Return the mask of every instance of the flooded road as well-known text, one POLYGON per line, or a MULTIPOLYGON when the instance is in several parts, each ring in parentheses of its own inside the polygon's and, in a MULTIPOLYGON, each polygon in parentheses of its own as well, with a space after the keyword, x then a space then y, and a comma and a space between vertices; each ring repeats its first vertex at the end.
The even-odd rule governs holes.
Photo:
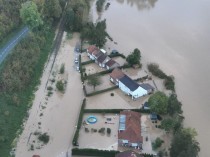
POLYGON ((188 126, 196 128, 198 135, 198 140, 201 146, 201 151, 200 156, 205 157, 210 156, 210 152, 208 151, 210 139, 210 127, 209 123, 210 119, 210 82, 209 84, 210 76, 210 22, 210 0, 186 0, 184 1, 170 0, 108 0, 111 4, 108 9, 101 14, 96 13, 94 2, 92 2, 91 17, 94 21, 106 19, 107 25, 107 31, 117 44, 108 41, 106 47, 114 48, 127 55, 135 48, 139 48, 142 53, 142 62, 155 62, 159 64, 161 69, 170 75, 174 75, 176 83, 176 91, 181 102, 182 100, 185 119, 185 126, 188 126))

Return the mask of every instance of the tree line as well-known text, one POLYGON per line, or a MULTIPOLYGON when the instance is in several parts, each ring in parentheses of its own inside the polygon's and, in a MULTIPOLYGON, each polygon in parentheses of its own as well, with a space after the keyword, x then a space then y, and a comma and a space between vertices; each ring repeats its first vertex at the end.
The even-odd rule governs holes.
MULTIPOLYGON (((6 18, 5 16, 5 21, 10 20, 17 26, 22 23, 24 23, 29 26, 30 30, 31 30, 28 36, 19 43, 1 65, 0 68, 0 132, 0 152, 1 156, 9 156, 10 151, 15 145, 14 139, 16 138, 17 132, 21 130, 23 119, 27 117, 27 111, 32 103, 34 95, 34 91, 39 83, 40 76, 41 77, 44 65, 52 48, 53 41, 55 33, 55 26, 57 25, 65 4, 65 0, 41 0, 35 1, 13 0, 8 1, 0 0, 0 9, 1 15, 6 14, 3 10, 7 10, 12 14, 6 18), (13 20, 12 16, 14 12, 15 16, 13 20), (6 8, 10 6, 10 9, 6 8), (8 6, 5 8, 3 7, 8 6)), ((0 22, 2 22, 2 18, 0 18, 0 22)), ((12 30, 8 28, 8 32, 12 30)))

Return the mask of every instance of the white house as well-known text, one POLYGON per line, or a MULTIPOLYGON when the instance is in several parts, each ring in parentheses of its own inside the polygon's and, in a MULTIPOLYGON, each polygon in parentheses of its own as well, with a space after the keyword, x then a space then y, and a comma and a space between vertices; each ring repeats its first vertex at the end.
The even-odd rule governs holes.
POLYGON ((88 56, 91 60, 95 60, 94 55, 93 57, 93 52, 97 53, 95 52, 100 51, 95 45, 90 45, 87 49, 87 54, 88 56))
POLYGON ((133 98, 138 98, 140 97, 148 94, 147 90, 143 89, 139 84, 134 81, 126 75, 124 75, 121 79, 120 77, 119 84, 119 88, 128 95, 131 95, 133 100, 133 98))

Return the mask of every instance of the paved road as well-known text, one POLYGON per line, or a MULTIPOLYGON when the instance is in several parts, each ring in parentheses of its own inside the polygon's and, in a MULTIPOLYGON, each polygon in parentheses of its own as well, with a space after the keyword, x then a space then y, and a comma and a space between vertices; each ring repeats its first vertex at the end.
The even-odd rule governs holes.
POLYGON ((29 28, 27 27, 22 28, 14 37, 12 37, 4 47, 0 49, 0 65, 6 57, 17 44, 20 40, 28 34, 29 30, 29 28))

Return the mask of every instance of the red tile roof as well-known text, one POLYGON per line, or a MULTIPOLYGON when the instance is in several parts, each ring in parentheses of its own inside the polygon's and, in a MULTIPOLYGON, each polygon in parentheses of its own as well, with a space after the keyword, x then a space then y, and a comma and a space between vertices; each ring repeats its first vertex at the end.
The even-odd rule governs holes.
POLYGON ((96 57, 97 59, 100 55, 104 54, 98 49, 95 49, 92 53, 92 55, 96 57))
POLYGON ((124 76, 125 75, 120 69, 116 68, 115 68, 110 75, 110 77, 114 79, 118 79, 118 80, 124 76))
POLYGON ((141 142, 142 144, 143 140, 143 139, 141 135, 141 118, 140 120, 141 116, 140 113, 132 111, 126 110, 121 112, 120 111, 120 115, 124 115, 126 116, 125 129, 126 130, 118 132, 118 139, 128 140, 131 143, 137 143, 141 142))
POLYGON ((98 49, 95 45, 91 45, 87 48, 88 52, 88 53, 92 54, 93 51, 97 49, 98 49))
POLYGON ((106 63, 106 66, 110 67, 116 63, 117 64, 118 64, 115 60, 111 59, 106 63))

